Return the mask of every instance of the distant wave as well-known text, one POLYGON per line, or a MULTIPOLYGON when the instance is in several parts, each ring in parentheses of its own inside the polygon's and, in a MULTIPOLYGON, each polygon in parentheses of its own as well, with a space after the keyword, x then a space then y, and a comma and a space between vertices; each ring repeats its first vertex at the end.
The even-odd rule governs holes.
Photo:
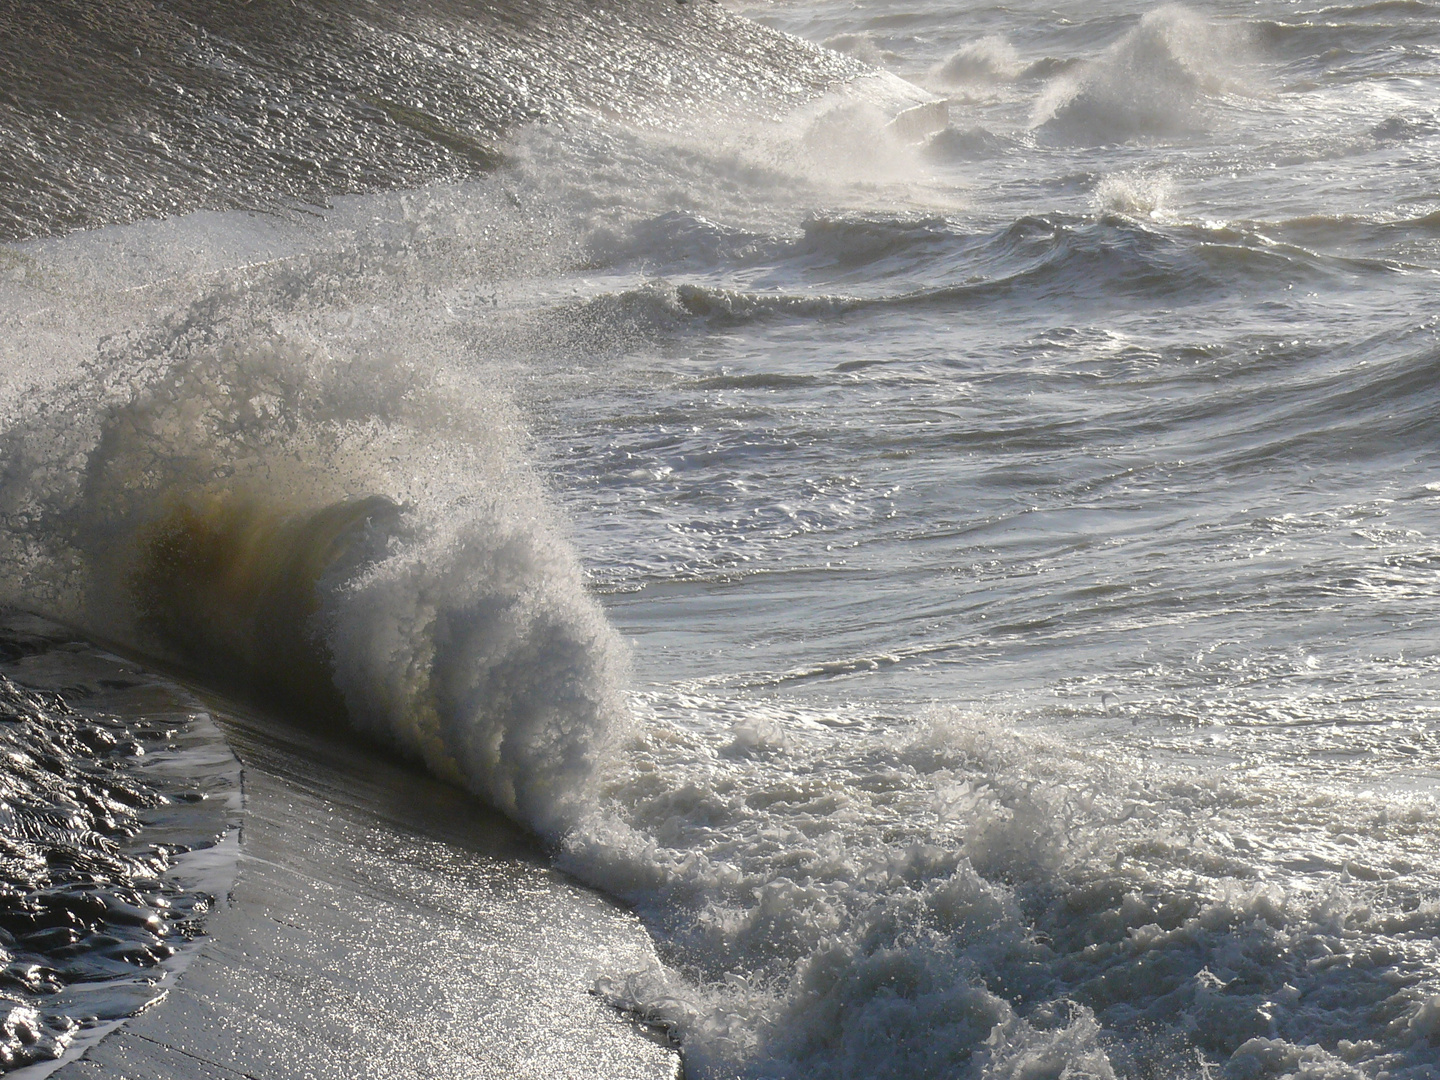
POLYGON ((1216 24, 1182 6, 1171 4, 1146 13, 1138 25, 1096 59, 1055 77, 1034 108, 1031 125, 1064 140, 1091 143, 1121 142, 1136 138, 1172 136, 1207 124, 1207 104, 1213 97, 1244 86, 1245 37, 1239 32, 1216 24))
POLYGON ((932 161, 951 162, 982 160, 996 157, 1017 147, 1012 139, 996 135, 980 127, 962 128, 951 126, 937 133, 928 140, 924 148, 924 155, 932 161))
POLYGON ((951 87, 975 83, 1005 82, 1013 80, 1026 71, 1027 66, 1021 59, 1018 52, 1006 38, 996 35, 988 35, 962 47, 931 71, 930 78, 935 83, 951 87))
MULTIPOLYGON (((1094 217, 1054 214, 1021 218, 992 233, 959 233, 941 220, 818 219, 807 223, 802 238, 762 245, 749 240, 741 263, 780 265, 818 281, 812 292, 752 290, 665 280, 584 301, 573 317, 592 331, 605 325, 652 333, 692 325, 738 325, 777 319, 827 319, 924 307, 961 309, 984 304, 1045 299, 1068 306, 1125 297, 1139 300, 1222 294, 1247 281, 1264 290, 1333 276, 1391 274, 1405 269, 1391 259, 1327 253, 1287 239, 1344 247, 1354 234, 1339 221, 1328 235, 1315 235, 1298 222, 1153 225, 1130 214, 1148 216, 1164 202, 1167 180, 1162 177, 1117 177, 1104 180, 1096 197, 1111 211, 1094 217), (947 278, 955 283, 905 288, 907 281, 947 278)), ((1434 223, 1422 217, 1408 222, 1366 222, 1364 226, 1378 235, 1400 229, 1428 232, 1434 223)))
POLYGON ((1292 20, 1258 19, 1252 24, 1257 44, 1294 65, 1297 72, 1314 69, 1318 62, 1331 69, 1355 61, 1369 67, 1378 51, 1390 46, 1413 46, 1428 39, 1433 42, 1438 34, 1435 19, 1437 6, 1417 0, 1382 0, 1373 4, 1340 5, 1322 9, 1292 20))

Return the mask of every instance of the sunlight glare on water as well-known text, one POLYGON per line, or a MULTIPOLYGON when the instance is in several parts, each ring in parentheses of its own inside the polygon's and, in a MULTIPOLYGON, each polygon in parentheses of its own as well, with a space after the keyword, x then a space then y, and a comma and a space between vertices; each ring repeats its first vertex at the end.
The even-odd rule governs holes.
POLYGON ((1440 753, 1437 321, 1440 26, 1429 3, 953 4, 819 1, 746 7, 747 16, 835 51, 816 54, 714 12, 698 17, 719 44, 768 42, 770 67, 738 45, 661 94, 649 69, 616 108, 594 105, 599 69, 567 73, 554 107, 487 132, 503 162, 454 175, 411 161, 402 195, 382 168, 310 215, 246 217, 240 189, 193 217, 14 245, 6 313, 19 335, 5 410, 5 595, 177 663, 289 692, 330 672, 324 704, 542 835, 566 871, 634 908, 654 937, 661 965, 597 973, 596 992, 677 1039, 693 1079, 1420 1080, 1440 1075, 1440 878, 1434 864, 1440 753), (888 118, 923 92, 947 101, 948 124, 906 140, 888 118), (307 628, 293 640, 266 629, 275 610, 307 628), (867 64, 909 81, 851 81, 867 64), (22 365, 49 356, 62 376, 22 365))

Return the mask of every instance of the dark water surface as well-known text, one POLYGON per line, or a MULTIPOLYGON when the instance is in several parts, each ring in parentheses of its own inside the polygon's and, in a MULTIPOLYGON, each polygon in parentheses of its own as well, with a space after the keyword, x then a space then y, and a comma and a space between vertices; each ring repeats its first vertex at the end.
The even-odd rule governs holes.
POLYGON ((219 2, 139 0, 21 0, 0 11, 0 124, 8 149, 0 174, 0 236, 16 239, 207 208, 276 208, 291 200, 321 201, 330 196, 487 174, 502 164, 501 139, 519 123, 557 119, 581 109, 627 113, 635 121, 675 112, 669 104, 726 94, 774 110, 860 71, 859 65, 759 29, 715 5, 636 0, 614 3, 513 0, 502 5, 456 0, 425 3, 261 0, 219 2))
POLYGON ((0 896, 0 953, 4 960, 0 1060, 8 1068, 53 1059, 162 996, 232 877, 240 797, 238 764, 206 713, 178 687, 88 645, 55 625, 7 611, 0 629, 0 738, 3 742, 4 888, 0 896))

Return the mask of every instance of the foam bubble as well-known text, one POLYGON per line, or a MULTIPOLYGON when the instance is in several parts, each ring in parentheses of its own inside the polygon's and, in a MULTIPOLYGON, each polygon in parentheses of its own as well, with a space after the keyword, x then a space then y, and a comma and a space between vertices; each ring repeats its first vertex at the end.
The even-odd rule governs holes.
MULTIPOLYGON (((1286 1079, 1390 1075, 1417 1080, 1431 1067, 1437 981, 1431 961, 1438 906, 1425 898, 1429 877, 1407 881, 1331 859, 1333 803, 1297 805, 1285 779, 1235 776, 1130 755, 1112 743, 1095 752, 1001 715, 939 709, 911 723, 866 721, 861 707, 823 717, 774 699, 740 701, 689 690, 640 696, 637 736, 606 776, 603 799, 564 844, 565 866, 632 904, 656 933, 666 968, 607 973, 596 988, 609 1000, 667 1029, 684 1046, 687 1074, 699 1077, 846 1077, 1091 1078, 1144 1075, 1286 1079), (745 728, 791 734, 759 749, 729 734, 745 728)), ((1339 795, 1355 822, 1382 822, 1364 836, 1372 859, 1403 867, 1430 805, 1369 807, 1339 795)))
POLYGON ((713 722, 695 725, 646 708, 647 720, 606 786, 605 809, 583 821, 565 842, 566 866, 635 906, 657 931, 671 969, 609 974, 597 987, 607 998, 668 1029, 685 1048, 687 1074, 699 1077, 939 1077, 970 1067, 975 1076, 1020 1077, 1049 1062, 1078 1076, 1110 1077, 1096 1024, 1083 1009, 1052 1017, 1018 1016, 1010 999, 1029 987, 1048 950, 1031 934, 1013 882, 1050 875, 1070 845, 1064 793, 1032 778, 1017 785, 989 771, 1019 749, 992 727, 938 714, 878 747, 861 732, 825 727, 787 709, 742 707, 738 738, 725 741, 727 704, 686 694, 683 709, 702 709, 713 722), (760 753, 743 732, 770 732, 760 753), (803 725, 805 740, 782 738, 803 725))

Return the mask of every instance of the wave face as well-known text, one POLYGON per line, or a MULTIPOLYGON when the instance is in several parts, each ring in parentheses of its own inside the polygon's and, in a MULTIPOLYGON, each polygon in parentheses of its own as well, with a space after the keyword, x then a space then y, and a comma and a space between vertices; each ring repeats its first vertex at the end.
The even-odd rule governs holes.
POLYGON ((128 647, 171 659, 211 679, 291 705, 321 724, 345 717, 357 728, 412 755, 543 834, 561 828, 619 714, 615 674, 623 664, 611 632, 583 589, 573 556, 548 525, 534 481, 507 444, 518 436, 506 402, 456 373, 418 367, 388 352, 337 356, 314 340, 250 330, 240 313, 254 299, 212 295, 68 384, 6 431, 6 565, 15 595, 128 647))
MULTIPOLYGON (((1429 163, 1440 148, 1440 39, 1426 4, 1161 6, 895 3, 862 8, 826 0, 757 10, 770 25, 887 64, 892 74, 814 97, 833 57, 793 70, 705 45, 666 94, 658 65, 559 116, 495 129, 495 166, 403 191, 342 198, 309 214, 205 212, 5 246, 0 284, 0 573, 4 597, 352 739, 392 748, 503 810, 541 837, 562 869, 630 905, 653 934, 660 965, 598 972, 596 992, 676 1041, 697 1080, 890 1077, 924 1080, 1428 1080, 1440 1070, 1436 536, 1437 224, 1429 163), (892 125, 900 74, 948 95, 950 126, 928 136, 892 125)), ((409 57, 413 39, 376 22, 371 40, 409 57)))

